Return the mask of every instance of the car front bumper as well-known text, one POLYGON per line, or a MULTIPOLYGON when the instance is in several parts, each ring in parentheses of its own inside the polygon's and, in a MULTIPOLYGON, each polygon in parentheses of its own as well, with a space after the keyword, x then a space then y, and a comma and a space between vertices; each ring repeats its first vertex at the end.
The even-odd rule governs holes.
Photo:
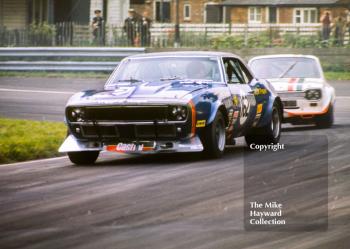
POLYGON ((107 144, 103 142, 78 140, 75 136, 69 135, 60 147, 58 152, 71 152, 94 151, 104 151, 121 153, 136 154, 146 154, 163 153, 186 152, 198 152, 203 151, 203 146, 201 141, 197 135, 191 138, 183 139, 176 141, 118 141, 115 143, 109 143, 107 144))

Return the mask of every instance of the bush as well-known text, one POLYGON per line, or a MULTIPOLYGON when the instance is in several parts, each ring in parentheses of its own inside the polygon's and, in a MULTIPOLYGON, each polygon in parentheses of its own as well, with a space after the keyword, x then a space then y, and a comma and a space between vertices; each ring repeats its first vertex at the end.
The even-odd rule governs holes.
POLYGON ((55 27, 46 23, 42 23, 38 24, 32 23, 29 28, 29 32, 28 37, 29 35, 29 40, 32 46, 49 46, 53 45, 53 43, 55 36, 55 27))

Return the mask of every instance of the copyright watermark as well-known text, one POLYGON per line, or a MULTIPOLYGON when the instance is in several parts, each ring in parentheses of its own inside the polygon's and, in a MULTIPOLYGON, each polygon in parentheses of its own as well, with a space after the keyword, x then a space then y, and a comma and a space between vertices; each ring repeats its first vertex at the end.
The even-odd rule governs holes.
POLYGON ((284 150, 286 145, 278 143, 276 144, 270 143, 272 144, 257 144, 251 143, 249 147, 251 150, 266 151, 275 151, 284 150))

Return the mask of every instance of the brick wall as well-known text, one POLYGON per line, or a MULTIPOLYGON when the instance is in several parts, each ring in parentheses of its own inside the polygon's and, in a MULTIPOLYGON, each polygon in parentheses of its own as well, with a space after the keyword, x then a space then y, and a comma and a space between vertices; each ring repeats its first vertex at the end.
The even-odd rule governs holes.
POLYGON ((290 7, 280 7, 278 11, 279 11, 279 23, 293 23, 293 15, 294 9, 290 7))
POLYGON ((248 23, 248 8, 246 7, 234 7, 232 8, 231 9, 231 22, 234 23, 248 23))
MULTIPOLYGON (((205 12, 205 5, 208 1, 206 0, 179 0, 179 17, 180 23, 202 23, 204 22, 205 12), (190 4, 191 12, 191 17, 189 20, 185 20, 184 17, 184 5, 186 4, 190 4)), ((155 15, 155 4, 156 0, 147 0, 149 1, 145 1, 145 4, 134 4, 129 7, 133 8, 140 16, 146 10, 151 18, 154 19, 155 15)), ((176 6, 175 1, 171 1, 171 21, 175 23, 176 17, 176 6)), ((222 0, 212 0, 214 1, 209 1, 211 2, 222 2, 222 0)))

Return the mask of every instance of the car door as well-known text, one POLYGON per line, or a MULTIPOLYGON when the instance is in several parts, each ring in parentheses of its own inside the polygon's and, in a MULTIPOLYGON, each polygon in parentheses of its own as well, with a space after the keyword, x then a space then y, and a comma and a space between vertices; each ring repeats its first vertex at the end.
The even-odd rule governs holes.
POLYGON ((249 127, 254 120, 256 111, 256 101, 253 90, 249 83, 253 80, 253 78, 249 71, 245 66, 238 58, 230 57, 223 58, 223 63, 225 71, 225 78, 232 96, 232 100, 235 107, 233 114, 233 132, 234 136, 239 136, 243 134, 247 127, 249 127))

